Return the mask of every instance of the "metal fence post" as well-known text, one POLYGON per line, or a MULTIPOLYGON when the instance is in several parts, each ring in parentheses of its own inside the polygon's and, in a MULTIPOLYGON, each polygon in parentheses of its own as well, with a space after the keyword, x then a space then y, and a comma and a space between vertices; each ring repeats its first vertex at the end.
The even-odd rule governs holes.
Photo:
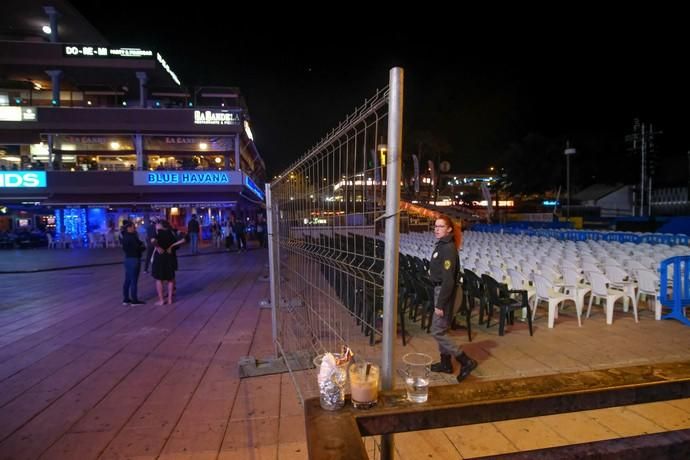
MULTIPOLYGON (((401 156, 403 109, 403 82, 404 74, 403 69, 398 67, 390 69, 390 94, 388 126, 388 146, 386 188, 385 228, 384 283, 383 325, 382 336, 382 390, 392 390, 394 385, 394 345, 397 332, 397 304, 398 282, 399 244, 400 235, 399 230, 400 217, 399 212, 400 202, 401 156)), ((394 443, 393 434, 381 436, 381 456, 382 460, 392 459, 394 454, 394 443)))
POLYGON ((276 358, 280 356, 278 348, 277 323, 278 321, 278 308, 280 300, 278 288, 279 279, 275 276, 279 276, 279 259, 277 256, 277 244, 274 243, 273 208, 271 198, 271 184, 267 183, 265 187, 266 195, 267 223, 268 254, 269 266, 270 288, 272 319, 272 336, 275 354, 276 358))

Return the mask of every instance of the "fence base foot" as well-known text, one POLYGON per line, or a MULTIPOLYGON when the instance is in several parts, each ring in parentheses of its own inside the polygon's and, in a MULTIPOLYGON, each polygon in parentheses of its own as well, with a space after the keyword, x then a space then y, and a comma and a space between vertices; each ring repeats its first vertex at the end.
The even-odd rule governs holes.
POLYGON ((287 366, 285 361, 282 357, 276 358, 257 359, 253 356, 248 356, 240 358, 239 363, 239 374, 240 378, 247 378, 288 372, 289 370, 296 371, 310 369, 314 367, 312 360, 314 356, 310 353, 300 352, 287 355, 287 366))

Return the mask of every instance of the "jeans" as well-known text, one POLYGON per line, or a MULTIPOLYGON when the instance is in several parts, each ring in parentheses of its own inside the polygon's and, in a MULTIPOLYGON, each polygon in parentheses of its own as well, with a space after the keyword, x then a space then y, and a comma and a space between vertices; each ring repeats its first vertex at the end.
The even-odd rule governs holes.
POLYGON ((198 242, 199 234, 197 233, 190 233, 191 253, 193 254, 197 254, 198 252, 198 242))
POLYGON ((137 290, 139 273, 140 271, 140 258, 125 258, 124 264, 125 270, 125 280, 123 286, 123 301, 138 301, 137 290))

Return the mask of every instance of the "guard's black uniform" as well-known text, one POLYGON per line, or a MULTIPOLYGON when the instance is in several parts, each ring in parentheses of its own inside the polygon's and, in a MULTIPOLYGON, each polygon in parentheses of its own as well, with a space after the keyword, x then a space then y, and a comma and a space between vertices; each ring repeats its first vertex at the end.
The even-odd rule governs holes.
POLYGON ((455 247, 452 233, 438 240, 435 248, 430 260, 429 269, 430 278, 436 287, 440 287, 438 294, 435 293, 435 298, 434 307, 444 310, 444 317, 450 317, 453 313, 454 299, 459 261, 458 253, 455 247))
POLYGON ((461 349, 446 334, 453 316, 453 311, 457 278, 457 272, 459 268, 459 259, 452 233, 438 240, 430 260, 429 269, 430 278, 434 286, 434 307, 443 310, 443 317, 433 314, 431 332, 439 346, 440 353, 455 356, 460 355, 461 349))

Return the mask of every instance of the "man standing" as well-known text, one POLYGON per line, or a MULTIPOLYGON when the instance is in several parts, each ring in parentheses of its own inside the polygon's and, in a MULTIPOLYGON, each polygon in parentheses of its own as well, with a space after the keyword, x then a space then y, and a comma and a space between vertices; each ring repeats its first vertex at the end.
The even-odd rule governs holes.
POLYGON ((198 243, 200 228, 197 218, 196 214, 192 214, 190 222, 188 224, 188 228, 187 228, 190 239, 191 247, 191 251, 192 255, 197 254, 198 252, 198 243))
POLYGON ((126 220, 123 224, 123 228, 121 237, 122 241, 122 247, 125 254, 124 264, 125 272, 125 278, 123 286, 123 300, 122 304, 126 306, 133 305, 140 305, 145 303, 138 299, 138 295, 137 291, 140 268, 140 260, 144 247, 143 243, 139 240, 134 223, 126 220))

